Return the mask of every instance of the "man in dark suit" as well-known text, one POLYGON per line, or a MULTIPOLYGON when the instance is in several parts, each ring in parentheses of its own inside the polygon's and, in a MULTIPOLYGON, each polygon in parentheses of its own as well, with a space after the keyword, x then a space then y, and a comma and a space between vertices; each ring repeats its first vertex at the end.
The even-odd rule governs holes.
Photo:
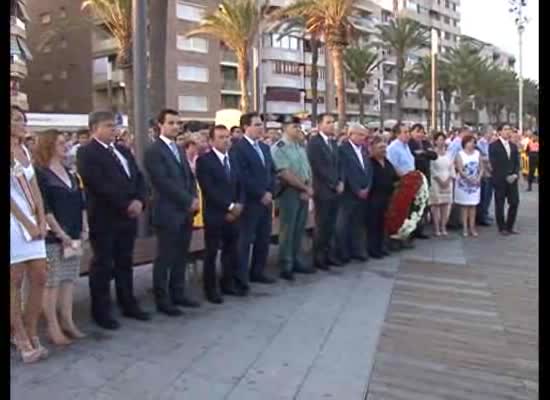
POLYGON ((512 130, 509 125, 500 125, 497 130, 500 138, 489 145, 489 159, 492 171, 492 179, 495 196, 495 214, 498 228, 500 233, 505 236, 519 233, 514 229, 519 203, 519 198, 518 181, 520 166, 519 152, 517 146, 510 141, 512 130), (504 204, 506 199, 508 202, 508 211, 506 221, 504 217, 504 204))
POLYGON ((338 258, 346 264, 351 259, 366 261, 365 231, 366 223, 366 206, 372 181, 372 166, 366 150, 367 129, 359 124, 351 124, 348 129, 348 137, 339 148, 340 167, 344 178, 344 188, 338 213, 336 229, 336 244, 334 251, 338 258))
POLYGON ((196 171, 203 199, 204 238, 205 242, 206 254, 204 261, 203 275, 204 289, 207 300, 215 304, 224 303, 218 287, 216 276, 216 260, 218 252, 221 248, 221 260, 223 272, 223 276, 219 286, 222 294, 241 296, 245 294, 243 290, 235 286, 235 275, 238 265, 238 239, 239 235, 238 220, 243 210, 244 196, 240 185, 237 168, 228 153, 231 144, 229 131, 222 125, 217 125, 210 129, 209 135, 212 151, 204 154, 197 159, 196 171))
MULTIPOLYGON (((425 131, 422 124, 416 123, 411 128, 411 138, 408 143, 410 149, 415 161, 415 169, 422 172, 426 177, 429 184, 431 175, 430 170, 430 162, 437 159, 438 157, 437 153, 433 150, 433 147, 429 141, 425 139, 425 131)), ((412 237, 420 239, 427 239, 430 237, 424 233, 424 229, 426 217, 429 211, 429 207, 426 207, 423 217, 419 222, 415 231, 414 231, 412 237)))
POLYGON ((342 261, 329 255, 329 250, 331 243, 334 238, 335 228, 338 212, 338 203, 340 195, 344 191, 344 186, 339 164, 338 149, 334 136, 335 132, 335 121, 332 115, 326 113, 319 115, 318 122, 319 132, 308 140, 307 151, 312 171, 313 182, 315 217, 314 260, 314 266, 323 270, 329 270, 331 265, 342 265, 342 261))
POLYGON ((153 197, 152 218, 157 240, 157 251, 153 267, 153 286, 156 305, 158 311, 170 316, 178 316, 183 313, 176 306, 191 307, 199 307, 198 303, 185 295, 185 275, 188 253, 192 235, 193 216, 199 211, 195 180, 184 153, 175 141, 178 133, 178 111, 165 109, 159 113, 157 120, 160 136, 147 150, 144 159, 146 169, 153 187, 153 197))
POLYGON ((269 147, 260 141, 263 135, 263 125, 262 118, 256 113, 249 113, 241 115, 240 124, 244 134, 243 138, 231 146, 231 152, 236 163, 245 196, 244 209, 240 219, 239 262, 238 282, 240 287, 244 292, 248 292, 248 277, 252 283, 272 284, 276 281, 264 274, 268 254, 272 228, 272 206, 275 183, 275 168, 269 147), (253 244, 252 258, 249 269, 250 248, 253 244))
POLYGON ((137 218, 142 214, 147 193, 144 179, 130 151, 122 146, 115 145, 115 129, 114 114, 100 111, 89 115, 89 127, 93 137, 89 144, 81 147, 77 154, 77 167, 86 191, 90 232, 90 241, 93 253, 89 274, 89 283, 91 294, 91 307, 92 317, 99 326, 105 329, 115 330, 119 328, 119 323, 111 316, 110 279, 114 276, 118 303, 121 307, 124 316, 144 321, 149 319, 149 315, 140 309, 133 292, 133 252, 137 228, 137 218))

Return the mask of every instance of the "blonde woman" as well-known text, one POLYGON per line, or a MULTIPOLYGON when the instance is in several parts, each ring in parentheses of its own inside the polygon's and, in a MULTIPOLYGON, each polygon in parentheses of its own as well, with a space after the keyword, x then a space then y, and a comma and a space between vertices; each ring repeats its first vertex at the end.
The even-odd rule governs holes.
POLYGON ((435 151, 438 155, 437 159, 430 162, 431 179, 430 192, 430 206, 435 236, 448 236, 446 228, 448 221, 450 206, 452 204, 453 186, 453 180, 455 176, 455 170, 453 162, 447 153, 445 135, 441 132, 437 132, 434 137, 435 151))
POLYGON ((46 223, 43 203, 29 152, 23 144, 25 133, 26 118, 22 110, 12 105, 11 112, 11 134, 10 139, 11 149, 10 187, 10 322, 15 343, 24 363, 32 363, 48 356, 48 351, 42 346, 38 337, 37 326, 41 312, 44 289, 46 281, 46 251, 44 238, 46 234, 46 223), (23 311, 21 287, 25 275, 28 281, 28 297, 23 311))
POLYGON ((87 239, 88 231, 86 214, 83 194, 77 176, 64 166, 64 162, 67 155, 66 139, 62 132, 55 130, 49 130, 39 134, 35 155, 36 169, 38 181, 44 200, 46 212, 46 219, 51 229, 46 237, 46 247, 49 264, 48 276, 44 298, 43 307, 48 326, 48 334, 51 342, 57 345, 67 345, 71 343, 71 339, 78 339, 86 337, 76 326, 73 320, 73 298, 74 284, 79 276, 80 270, 82 250, 82 242, 87 239))

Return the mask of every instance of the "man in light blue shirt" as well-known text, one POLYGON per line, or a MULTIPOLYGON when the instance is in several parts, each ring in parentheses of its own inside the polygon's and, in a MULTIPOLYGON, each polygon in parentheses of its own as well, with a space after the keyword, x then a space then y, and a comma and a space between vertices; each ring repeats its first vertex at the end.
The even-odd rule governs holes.
POLYGON ((469 133, 469 129, 465 127, 460 130, 460 131, 458 135, 453 140, 450 144, 447 150, 447 154, 448 154, 450 159, 454 161, 461 150, 463 150, 462 141, 465 135, 469 133))
POLYGON ((408 142, 410 138, 410 134, 408 128, 403 124, 397 124, 393 129, 393 133, 396 138, 387 148, 387 157, 400 177, 406 175, 406 174, 415 170, 415 162, 414 157, 409 147, 408 142))

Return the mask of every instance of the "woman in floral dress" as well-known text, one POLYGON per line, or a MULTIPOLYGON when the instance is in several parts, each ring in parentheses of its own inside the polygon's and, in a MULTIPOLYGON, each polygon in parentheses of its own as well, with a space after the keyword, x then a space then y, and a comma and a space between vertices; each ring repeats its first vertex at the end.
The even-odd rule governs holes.
POLYGON ((475 222, 476 218, 476 208, 480 201, 480 185, 483 168, 480 159, 480 153, 476 149, 476 140, 474 136, 470 135, 466 135, 462 141, 463 150, 461 150, 455 160, 457 173, 458 174, 455 187, 454 198, 454 202, 461 207, 463 230, 463 236, 467 238, 470 234, 476 238, 478 235, 475 222))

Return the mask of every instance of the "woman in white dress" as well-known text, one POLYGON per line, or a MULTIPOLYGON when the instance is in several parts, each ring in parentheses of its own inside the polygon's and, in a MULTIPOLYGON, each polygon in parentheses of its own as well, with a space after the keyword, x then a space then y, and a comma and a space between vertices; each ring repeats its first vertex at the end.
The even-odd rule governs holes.
POLYGON ((454 164, 447 152, 446 147, 445 136, 442 132, 438 132, 435 136, 434 140, 435 146, 435 150, 438 155, 437 159, 430 162, 431 177, 430 196, 430 206, 434 228, 435 236, 448 236, 446 228, 448 220, 450 205, 452 202, 452 196, 453 180, 455 177, 455 171, 454 164))
POLYGON ((454 194, 454 202, 462 207, 463 236, 466 237, 470 234, 475 237, 479 236, 476 230, 476 208, 480 201, 481 179, 483 172, 483 167, 480 161, 480 154, 476 147, 476 140, 474 136, 470 135, 466 135, 462 140, 462 144, 463 150, 461 150, 455 160, 458 176, 456 182, 454 194))
POLYGON ((25 363, 35 362, 47 356, 48 352, 41 344, 38 337, 37 327, 42 308, 42 302, 46 278, 46 250, 45 243, 46 225, 44 209, 42 199, 28 150, 21 144, 25 134, 25 115, 19 108, 12 106, 11 111, 11 141, 10 195, 10 322, 16 347, 25 363), (21 288, 25 274, 29 283, 27 300, 23 312, 21 288))

